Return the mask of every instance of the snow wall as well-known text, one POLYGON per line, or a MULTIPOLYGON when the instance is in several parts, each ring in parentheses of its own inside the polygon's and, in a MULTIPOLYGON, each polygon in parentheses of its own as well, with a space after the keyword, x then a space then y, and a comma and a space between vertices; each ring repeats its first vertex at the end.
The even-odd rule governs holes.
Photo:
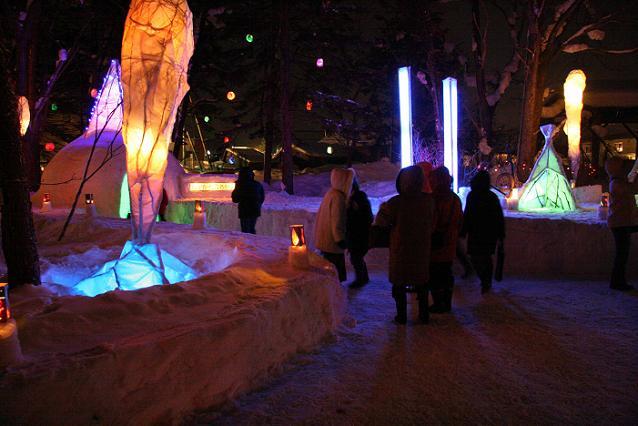
MULTIPOLYGON (((581 211, 572 215, 544 214, 529 214, 517 212, 506 212, 506 244, 505 275, 545 278, 606 278, 610 276, 614 253, 614 242, 606 223, 597 219, 595 211, 581 211)), ((294 203, 286 201, 292 198, 269 192, 256 228, 258 234, 286 237, 290 236, 288 226, 292 224, 304 224, 309 245, 313 244, 315 217, 321 198, 308 198, 303 202, 294 203)), ((224 230, 240 230, 236 204, 219 202, 205 202, 208 226, 224 230)), ((172 202, 168 208, 168 220, 179 223, 192 223, 194 206, 192 202, 172 202)), ((373 249, 367 256, 368 262, 385 266, 387 262, 387 249, 373 249)), ((638 279, 638 262, 629 261, 627 272, 628 278, 638 279)), ((632 236, 632 248, 630 259, 638 259, 638 233, 632 236)), ((378 200, 371 200, 375 213, 379 204, 378 200)))
MULTIPOLYGON (((184 416, 195 410, 222 404, 264 383, 295 353, 312 350, 335 331, 345 312, 346 296, 331 266, 317 255, 311 254, 311 266, 306 270, 293 269, 287 262, 286 240, 211 230, 196 231, 170 223, 158 223, 154 232, 154 240, 204 275, 192 281, 131 291, 114 291, 92 297, 54 295, 47 285, 21 287, 12 292, 12 310, 18 325, 24 361, 0 371, 0 424, 123 424, 181 424, 184 416)), ((50 276, 53 269, 99 268, 103 257, 116 255, 130 235, 129 221, 99 218, 89 222, 75 217, 64 242, 56 241, 64 216, 52 212, 35 215, 44 276, 50 276)))
MULTIPOLYGON (((54 156, 44 170, 41 189, 31 197, 36 211, 41 205, 44 193, 50 193, 53 208, 70 208, 77 192, 96 137, 98 138, 89 169, 89 175, 98 170, 85 185, 77 208, 84 208, 84 193, 94 193, 96 207, 99 214, 108 217, 126 217, 130 209, 127 184, 124 180, 126 175, 126 157, 121 132, 104 131, 100 134, 83 135, 67 145, 54 156)), ((169 155, 164 184, 169 199, 174 200, 181 197, 180 185, 181 177, 185 172, 180 164, 173 156, 169 155)))

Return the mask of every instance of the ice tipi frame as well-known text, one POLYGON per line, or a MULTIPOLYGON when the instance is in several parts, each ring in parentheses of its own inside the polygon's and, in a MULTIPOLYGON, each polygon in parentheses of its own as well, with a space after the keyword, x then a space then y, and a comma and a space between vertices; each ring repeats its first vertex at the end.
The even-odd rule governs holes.
POLYGON ((576 210, 576 203, 569 182, 566 177, 561 161, 553 146, 552 138, 555 126, 549 124, 541 127, 541 131, 545 138, 545 145, 534 166, 531 174, 526 183, 522 194, 519 200, 518 209, 522 211, 537 212, 567 212, 576 210))

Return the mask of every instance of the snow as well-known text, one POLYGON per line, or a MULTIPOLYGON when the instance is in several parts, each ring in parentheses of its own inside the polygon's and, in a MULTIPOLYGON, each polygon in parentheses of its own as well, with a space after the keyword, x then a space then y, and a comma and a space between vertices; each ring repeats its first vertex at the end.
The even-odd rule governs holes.
POLYGON ((339 329, 335 339, 318 350, 293 357, 282 373, 272 379, 267 386, 220 408, 191 416, 185 425, 329 424, 635 424, 638 419, 636 396, 638 377, 638 299, 635 295, 610 291, 605 282, 561 280, 506 280, 496 284, 491 294, 481 296, 478 282, 457 280, 452 314, 432 315, 430 325, 416 324, 416 303, 413 299, 408 308, 412 318, 405 327, 392 323, 394 308, 385 272, 374 271, 371 283, 359 290, 350 290, 347 314, 355 320, 339 329))
POLYGON ((94 422, 110 424, 176 423, 188 412, 224 402, 259 385, 295 353, 311 350, 333 333, 343 316, 345 298, 332 267, 315 254, 310 255, 310 268, 303 270, 294 269, 286 262, 288 243, 282 239, 211 230, 195 231, 186 226, 166 223, 156 225, 154 242, 184 262, 197 273, 198 278, 188 282, 150 287, 133 291, 113 291, 92 297, 67 295, 77 281, 95 272, 105 261, 117 258, 131 231, 129 221, 78 216, 73 221, 63 242, 56 242, 66 212, 55 208, 51 213, 34 215, 42 263, 43 279, 48 282, 39 287, 25 286, 11 291, 12 311, 17 322, 24 361, 10 366, 0 377, 0 392, 4 396, 0 408, 0 419, 31 424, 85 424, 94 422))

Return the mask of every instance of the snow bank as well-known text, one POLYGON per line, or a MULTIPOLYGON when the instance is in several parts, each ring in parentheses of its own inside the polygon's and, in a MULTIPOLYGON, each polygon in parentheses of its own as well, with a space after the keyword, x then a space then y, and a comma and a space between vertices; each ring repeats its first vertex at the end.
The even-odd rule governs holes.
MULTIPOLYGON (((514 211, 506 211, 506 254, 505 273, 514 276, 559 278, 564 277, 586 277, 607 278, 610 274, 614 253, 613 238, 605 222, 598 219, 596 204, 582 204, 578 211, 566 213, 529 213, 514 211)), ((262 216, 257 223, 257 234, 287 237, 290 224, 303 224, 306 229, 306 235, 309 245, 313 246, 315 215, 321 201, 320 197, 287 196, 280 193, 268 193, 262 211, 262 216)), ((205 203, 208 225, 217 229, 240 230, 236 204, 225 202, 205 203)), ((169 203, 168 219, 180 223, 192 223, 194 205, 192 201, 169 203)), ((369 252, 367 259, 373 263, 383 265, 387 263, 387 250, 380 249, 369 252)), ((630 262, 627 269, 628 277, 638 277, 638 262, 630 262)), ((631 259, 635 259, 638 254, 638 234, 633 234, 631 259)), ((370 198, 375 214, 384 198, 370 198)))
POLYGON ((0 418, 4 423, 86 424, 91 423, 124 424, 176 423, 185 413, 224 402, 258 385, 294 353, 311 350, 340 324, 345 307, 345 296, 332 267, 312 253, 310 270, 293 270, 286 262, 288 244, 285 240, 211 230, 195 231, 181 225, 158 223, 154 241, 198 272, 200 278, 187 282, 129 291, 112 291, 93 298, 63 295, 75 282, 98 269, 104 260, 115 259, 131 232, 128 221, 111 219, 85 220, 80 216, 72 223, 64 243, 55 243, 63 218, 58 210, 49 214, 35 216, 44 279, 59 281, 38 287, 22 287, 12 293, 12 309, 18 325, 25 362, 8 367, 0 377, 0 391, 3 396, 0 418))

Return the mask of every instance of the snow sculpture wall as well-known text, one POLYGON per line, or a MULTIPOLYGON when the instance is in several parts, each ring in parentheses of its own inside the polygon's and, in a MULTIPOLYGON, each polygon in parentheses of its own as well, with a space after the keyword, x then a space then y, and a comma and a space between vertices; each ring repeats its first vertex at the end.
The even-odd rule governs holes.
POLYGON ((517 208, 522 211, 540 211, 559 212, 574 211, 576 207, 570 184, 567 179, 559 157, 553 147, 552 136, 555 126, 550 124, 540 127, 545 139, 545 145, 535 164, 531 174, 525 185, 517 208))
POLYGON ((149 243, 153 224, 158 211, 161 198, 163 178, 167 163, 168 148, 177 109, 189 87, 187 83, 187 68, 193 49, 192 15, 185 0, 132 0, 125 25, 122 48, 122 83, 124 94, 123 136, 127 152, 127 169, 131 200, 131 208, 133 223, 133 241, 138 244, 149 243))

